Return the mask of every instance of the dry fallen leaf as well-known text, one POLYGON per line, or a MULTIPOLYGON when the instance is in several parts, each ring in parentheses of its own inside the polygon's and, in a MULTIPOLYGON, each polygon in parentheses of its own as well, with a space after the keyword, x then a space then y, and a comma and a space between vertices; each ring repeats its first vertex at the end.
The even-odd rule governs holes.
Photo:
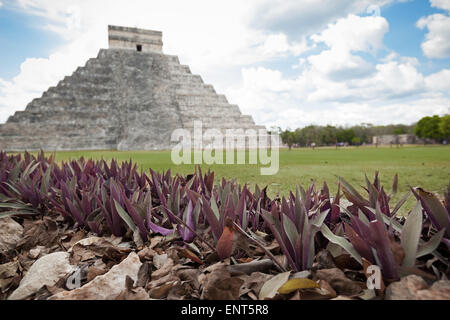
POLYGON ((261 289, 259 294, 259 298, 260 300, 269 299, 273 298, 277 293, 279 288, 285 283, 286 283, 289 278, 290 272, 285 272, 277 275, 272 278, 266 282, 264 284, 261 289))
POLYGON ((4 279, 14 277, 18 268, 18 261, 13 261, 11 262, 10 262, 3 264, 0 265, 0 279, 4 279))
POLYGON ((149 294, 141 287, 136 287, 135 288, 133 279, 131 277, 127 276, 125 281, 126 283, 126 288, 117 296, 115 300, 149 300, 149 294))
POLYGON ((152 273, 151 277, 152 281, 160 279, 169 274, 172 270, 174 266, 174 261, 170 258, 169 257, 162 267, 161 268, 153 272, 152 273))
POLYGON ((155 254, 153 257, 153 264, 156 269, 160 269, 167 261, 168 259, 168 254, 166 253, 162 254, 155 254))
POLYGON ((169 292, 176 283, 176 281, 170 281, 172 282, 168 282, 158 287, 152 288, 149 292, 149 296, 154 299, 161 299, 167 297, 167 296, 169 293, 169 292))
POLYGON ((191 260, 201 265, 204 263, 199 259, 197 255, 190 250, 186 248, 181 248, 179 251, 182 256, 191 260))
POLYGON ((209 267, 204 270, 204 274, 199 276, 199 281, 202 287, 201 299, 212 300, 235 300, 239 298, 241 286, 244 284, 244 280, 237 277, 231 277, 231 274, 227 271, 226 267, 226 263, 222 262, 221 263, 217 263, 209 267))
POLYGON ((289 294, 299 289, 308 289, 317 288, 321 287, 314 281, 306 278, 293 278, 284 283, 278 290, 278 293, 283 294, 289 294))
POLYGON ((89 267, 87 273, 87 282, 89 282, 96 278, 97 276, 105 274, 107 271, 106 269, 92 266, 93 267, 89 267))
POLYGON ((18 243, 16 247, 25 250, 29 250, 39 245, 47 247, 51 247, 56 244, 59 232, 57 224, 52 218, 46 216, 41 220, 25 220, 24 224, 24 228, 23 235, 22 239, 18 243))
POLYGON ((212 281, 208 282, 208 284, 203 290, 201 298, 208 300, 238 300, 240 292, 240 287, 244 284, 244 280, 240 279, 236 277, 231 277, 233 278, 229 278, 217 279, 216 281, 212 281))
POLYGON ((317 270, 314 274, 314 278, 317 280, 323 280, 327 281, 336 292, 340 295, 356 295, 360 293, 365 285, 365 283, 361 283, 348 279, 345 275, 343 271, 337 268, 333 268, 331 269, 327 269, 317 270))
POLYGON ((138 272, 138 274, 135 286, 138 287, 145 287, 150 278, 150 274, 151 270, 150 264, 148 262, 144 262, 141 266, 138 272))
POLYGON ((335 291, 330 285, 329 283, 324 280, 319 280, 318 283, 321 289, 327 292, 328 294, 331 298, 335 298, 337 295, 335 291))

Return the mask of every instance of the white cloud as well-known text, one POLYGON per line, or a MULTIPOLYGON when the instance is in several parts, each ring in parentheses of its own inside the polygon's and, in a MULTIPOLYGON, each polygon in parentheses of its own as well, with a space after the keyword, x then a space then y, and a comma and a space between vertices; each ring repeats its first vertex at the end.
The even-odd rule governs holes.
POLYGON ((335 24, 329 24, 327 28, 322 32, 311 37, 316 42, 323 42, 328 46, 336 50, 355 51, 360 51, 375 52, 383 47, 383 38, 390 28, 385 18, 378 16, 370 16, 362 17, 351 14, 345 18, 341 18, 335 24))
MULTIPOLYGON (((425 89, 423 76, 417 71, 413 65, 396 61, 392 61, 376 65, 374 74, 367 78, 350 81, 341 81, 333 80, 314 69, 307 69, 297 79, 285 79, 280 71, 261 68, 251 68, 242 70, 243 85, 229 90, 230 95, 237 98, 234 102, 239 104, 244 111, 255 115, 255 119, 268 126, 273 119, 277 119, 277 123, 283 122, 290 123, 297 121, 304 125, 309 121, 322 124, 333 123, 351 123, 359 119, 363 119, 368 108, 372 107, 371 118, 373 123, 389 123, 392 119, 392 113, 385 113, 382 106, 394 105, 389 99, 407 100, 412 97, 418 100, 425 98, 419 94, 425 89), (304 117, 281 117, 287 110, 297 115, 304 114, 304 117), (361 107, 365 108, 363 114, 361 107), (345 110, 344 114, 340 113, 345 110)), ((415 113, 409 112, 410 116, 398 117, 404 121, 414 121, 415 113)), ((403 104, 398 102, 395 105, 402 105, 403 112, 412 105, 408 102, 403 104)), ((442 99, 438 101, 441 106, 445 106, 442 99)), ((427 110, 435 108, 431 104, 427 110)))
POLYGON ((5 121, 14 111, 22 109, 34 98, 38 98, 49 86, 54 86, 66 76, 71 74, 79 66, 84 65, 89 58, 97 56, 97 42, 95 36, 92 34, 86 34, 75 41, 59 49, 47 58, 28 58, 22 63, 20 73, 10 81, 0 80, 0 120, 5 121))
MULTIPOLYGON (((332 82, 309 74, 294 80, 284 78, 279 71, 260 68, 243 69, 243 85, 229 90, 228 94, 237 98, 234 102, 240 105, 244 112, 254 114, 255 121, 268 127, 275 125, 276 126, 295 128, 311 124, 328 125, 326 124, 339 125, 362 123, 382 124, 393 123, 412 123, 424 116, 432 114, 444 114, 449 112, 450 98, 439 94, 425 94, 410 98, 406 96, 402 99, 383 99, 387 93, 380 93, 387 90, 391 95, 397 91, 391 86, 396 84, 394 78, 391 84, 382 85, 383 76, 395 74, 392 69, 403 69, 404 65, 393 66, 389 64, 380 66, 380 71, 366 83, 358 87, 350 88, 346 82, 332 82)), ((415 85, 421 86, 421 80, 417 79, 400 90, 407 91, 415 85)), ((402 80, 408 76, 408 71, 403 72, 402 80)))
POLYGON ((393 0, 342 0, 338 1, 334 0, 258 0, 258 6, 255 6, 249 14, 251 17, 252 25, 258 28, 283 31, 293 37, 297 37, 299 33, 304 34, 311 34, 316 33, 337 19, 344 17, 352 13, 366 13, 369 8, 378 8, 389 3, 393 2, 393 0))
POLYGON ((429 90, 436 91, 440 91, 444 93, 449 92, 450 92, 450 70, 448 69, 444 69, 436 73, 430 75, 425 78, 425 83, 429 90))
POLYGON ((426 35, 425 40, 421 46, 424 53, 427 57, 432 58, 450 58, 450 17, 442 14, 434 14, 429 16, 423 17, 417 22, 417 26, 421 29, 427 28, 428 32, 426 35))
POLYGON ((450 99, 443 94, 427 95, 424 76, 417 70, 419 63, 415 57, 404 57, 392 52, 386 57, 375 64, 370 63, 355 53, 370 52, 374 54, 383 47, 383 38, 389 27, 387 21, 381 17, 357 17, 350 15, 330 25, 318 35, 313 35, 312 39, 317 43, 324 42, 328 47, 317 54, 311 55, 304 60, 300 60, 301 73, 298 77, 291 79, 284 77, 280 71, 263 68, 246 68, 242 70, 243 85, 229 90, 230 95, 237 98, 234 102, 240 104, 245 112, 254 114, 257 122, 270 126, 275 119, 277 125, 294 128, 311 123, 322 124, 343 124, 367 122, 378 124, 395 121, 411 123, 430 112, 447 112, 450 99))
POLYGON ((312 35, 311 38, 315 43, 324 43, 330 48, 316 55, 311 55, 307 59, 311 65, 312 69, 321 74, 326 75, 332 79, 350 79, 363 77, 373 72, 373 67, 362 58, 351 53, 358 52, 369 52, 374 53, 383 47, 383 35, 388 32, 389 26, 385 18, 372 16, 366 17, 360 17, 352 14, 347 17, 340 19, 335 24, 329 24, 327 28, 319 34, 312 35))
POLYGON ((450 0, 430 0, 431 6, 434 7, 435 7, 449 11, 450 11, 450 0))

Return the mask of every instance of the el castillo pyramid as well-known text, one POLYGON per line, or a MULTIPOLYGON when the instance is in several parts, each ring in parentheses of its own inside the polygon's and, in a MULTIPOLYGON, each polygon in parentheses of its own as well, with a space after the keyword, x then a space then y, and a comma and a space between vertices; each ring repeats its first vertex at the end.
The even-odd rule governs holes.
POLYGON ((205 84, 200 76, 192 74, 187 65, 181 65, 177 56, 163 54, 162 32, 117 26, 108 26, 109 48, 100 50, 97 57, 89 59, 84 67, 77 68, 73 74, 64 78, 54 87, 50 87, 42 96, 31 101, 24 111, 18 111, 4 124, 0 125, 0 150, 88 150, 98 149, 131 150, 155 150, 168 149, 174 144, 170 142, 171 133, 178 128, 192 129, 194 121, 199 120, 203 122, 203 129, 216 128, 220 130, 237 128, 248 129, 260 129, 265 127, 256 126, 251 116, 242 115, 238 106, 229 103, 224 95, 217 94, 212 85, 205 84))

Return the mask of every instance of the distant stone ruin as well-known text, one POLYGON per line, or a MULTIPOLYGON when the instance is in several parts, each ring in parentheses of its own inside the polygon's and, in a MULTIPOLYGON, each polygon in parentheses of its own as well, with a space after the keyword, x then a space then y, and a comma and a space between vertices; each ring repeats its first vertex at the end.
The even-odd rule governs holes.
POLYGON ((97 57, 89 59, 84 67, 79 67, 71 76, 67 76, 54 87, 50 87, 41 97, 31 101, 24 111, 18 111, 4 124, 0 126, 0 149, 12 151, 33 150, 92 150, 97 149, 132 150, 157 150, 168 149, 174 144, 170 142, 171 133, 178 128, 192 129, 195 120, 202 121, 204 130, 214 128, 221 130, 238 128, 255 130, 264 128, 255 124, 251 116, 241 114, 239 107, 229 103, 224 95, 217 94, 212 85, 205 84, 200 76, 192 74, 187 65, 181 65, 177 56, 165 55, 162 51, 162 32, 115 26, 109 26, 109 49, 101 49, 97 57))
POLYGON ((389 135, 385 135, 375 136, 373 138, 373 144, 376 145, 395 145, 402 144, 400 145, 409 144, 420 144, 424 143, 424 140, 420 139, 416 136, 413 134, 401 134, 397 135, 391 134, 387 134, 389 135))

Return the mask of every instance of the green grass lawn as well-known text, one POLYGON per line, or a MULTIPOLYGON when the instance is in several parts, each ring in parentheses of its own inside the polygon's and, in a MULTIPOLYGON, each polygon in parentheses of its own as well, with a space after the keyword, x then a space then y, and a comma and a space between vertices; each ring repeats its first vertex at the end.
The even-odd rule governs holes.
MULTIPOLYGON (((437 192, 441 194, 450 181, 450 147, 444 146, 407 146, 399 148, 381 147, 377 148, 371 147, 328 148, 280 150, 280 166, 278 174, 271 176, 261 176, 258 165, 202 165, 204 172, 209 168, 215 172, 217 178, 223 177, 236 179, 241 183, 257 184, 261 186, 269 185, 269 194, 273 195, 278 192, 285 195, 290 190, 295 190, 296 185, 301 184, 306 187, 313 179, 319 186, 326 180, 332 192, 336 191, 337 176, 341 176, 356 186, 364 184, 364 173, 372 180, 375 171, 379 170, 381 180, 389 192, 395 172, 399 174, 399 192, 406 192, 409 186, 420 186, 427 190, 437 192)), ((122 161, 131 159, 139 165, 141 169, 146 170, 150 167, 159 171, 171 169, 172 173, 190 174, 194 169, 194 165, 176 165, 171 162, 170 151, 142 151, 130 152, 108 151, 77 151, 75 152, 56 152, 56 160, 60 161, 81 157, 99 159, 103 158, 108 160, 112 158, 122 161)))

